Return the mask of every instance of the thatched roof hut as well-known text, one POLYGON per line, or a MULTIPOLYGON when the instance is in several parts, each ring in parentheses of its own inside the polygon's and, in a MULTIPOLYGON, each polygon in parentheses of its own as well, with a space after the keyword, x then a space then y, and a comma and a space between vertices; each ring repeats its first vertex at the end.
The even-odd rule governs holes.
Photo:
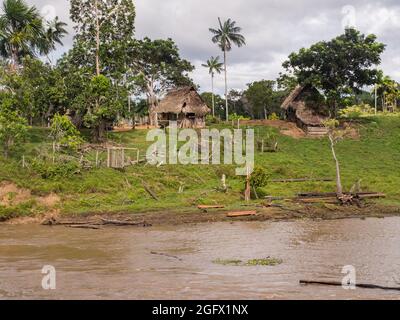
POLYGON ((164 99, 162 99, 154 111, 158 114, 160 125, 166 124, 169 121, 177 121, 179 126, 183 128, 201 128, 205 126, 205 116, 211 112, 209 108, 198 93, 194 87, 182 87, 168 92, 164 99))
POLYGON ((304 86, 298 85, 285 100, 282 105, 281 108, 285 110, 287 118, 290 121, 296 122, 299 127, 306 129, 310 127, 322 127, 324 122, 329 118, 327 114, 327 108, 323 99, 317 89, 316 89, 311 86, 304 86))

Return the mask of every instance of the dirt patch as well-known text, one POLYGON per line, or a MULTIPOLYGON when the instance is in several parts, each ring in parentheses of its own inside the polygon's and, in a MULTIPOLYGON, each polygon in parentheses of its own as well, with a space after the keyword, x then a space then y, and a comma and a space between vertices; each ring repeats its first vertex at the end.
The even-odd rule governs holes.
POLYGON ((7 207, 8 207, 14 206, 28 201, 32 198, 30 190, 20 188, 14 184, 9 182, 3 182, 1 183, 0 184, 0 205, 7 207))
POLYGON ((293 138, 298 139, 306 137, 306 133, 301 129, 294 123, 280 120, 250 120, 248 121, 243 121, 240 123, 244 125, 263 126, 267 126, 279 129, 280 133, 283 135, 285 135, 293 138))
POLYGON ((346 122, 343 125, 343 129, 344 129, 346 133, 346 137, 347 137, 354 140, 359 140, 361 136, 360 135, 359 129, 354 125, 352 123, 346 122))
POLYGON ((56 194, 52 193, 44 197, 40 197, 36 199, 38 203, 39 204, 45 207, 51 208, 57 205, 60 201, 60 197, 56 194))
POLYGON ((20 225, 39 224, 43 224, 44 221, 56 221, 60 218, 60 214, 59 210, 54 210, 42 215, 38 215, 30 217, 19 217, 8 220, 4 222, 4 224, 11 225, 20 225))

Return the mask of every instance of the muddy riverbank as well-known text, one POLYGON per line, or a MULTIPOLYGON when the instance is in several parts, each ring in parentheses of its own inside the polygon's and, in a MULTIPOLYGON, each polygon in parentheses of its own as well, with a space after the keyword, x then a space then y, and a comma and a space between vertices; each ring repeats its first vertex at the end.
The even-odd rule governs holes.
POLYGON ((362 208, 351 206, 337 206, 329 208, 312 205, 304 205, 295 209, 291 209, 278 207, 270 207, 250 206, 238 208, 237 210, 227 210, 225 209, 204 211, 192 208, 181 209, 174 211, 158 211, 139 213, 113 213, 95 214, 63 215, 56 212, 52 212, 47 215, 12 219, 2 223, 15 225, 22 224, 41 224, 50 226, 55 225, 66 225, 109 226, 113 224, 104 223, 104 220, 127 222, 127 226, 161 226, 206 223, 227 222, 242 221, 246 222, 281 221, 310 220, 329 220, 352 219, 380 218, 400 216, 400 208, 375 204, 369 204, 362 208), (235 212, 239 210, 252 210, 256 211, 256 215, 250 216, 231 218, 227 216, 228 212, 235 212))

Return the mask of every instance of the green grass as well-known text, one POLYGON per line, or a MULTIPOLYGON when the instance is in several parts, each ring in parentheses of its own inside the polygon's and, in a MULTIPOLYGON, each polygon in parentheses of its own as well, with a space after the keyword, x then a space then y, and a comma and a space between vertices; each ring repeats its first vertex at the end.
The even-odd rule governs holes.
MULTIPOLYGON (((48 138, 48 129, 32 128, 27 142, 14 153, 11 159, 0 159, 0 181, 8 181, 16 183, 20 187, 30 189, 33 195, 46 195, 53 192, 58 194, 62 200, 60 207, 63 214, 106 213, 135 213, 151 211, 187 209, 199 204, 223 204, 230 208, 236 208, 243 204, 242 195, 244 184, 244 178, 235 176, 235 165, 202 166, 166 165, 158 168, 143 164, 127 168, 121 171, 106 168, 87 170, 81 170, 80 174, 54 179, 44 179, 33 169, 22 169, 20 162, 23 154, 28 162, 40 152, 51 154, 51 143, 48 138), (222 174, 226 175, 229 188, 227 193, 217 191, 222 174), (143 181, 156 193, 160 201, 153 200, 143 187, 143 181), (184 188, 183 193, 177 192, 182 184, 184 188)), ((381 203, 400 206, 400 116, 379 116, 364 119, 358 124, 361 135, 359 140, 346 139, 337 145, 337 153, 341 163, 343 183, 348 191, 357 180, 362 179, 363 191, 374 191, 386 193, 388 197, 381 203)), ((259 126, 256 130, 256 137, 265 137, 274 131, 278 135, 279 151, 275 153, 256 153, 256 165, 264 167, 269 173, 271 179, 335 177, 335 168, 327 139, 295 139, 278 134, 277 129, 259 126)), ((334 182, 270 183, 260 191, 264 194, 274 196, 292 196, 299 192, 331 192, 335 190, 334 182)), ((109 134, 109 139, 128 147, 139 148, 143 158, 150 143, 145 141, 147 131, 133 131, 131 132, 109 134)), ((2 208, 0 215, 7 215, 3 211, 11 210, 2 208)), ((22 213, 28 214, 25 207, 22 213)), ((106 159, 104 153, 100 159, 106 159)), ((89 156, 93 159, 94 153, 89 156)))

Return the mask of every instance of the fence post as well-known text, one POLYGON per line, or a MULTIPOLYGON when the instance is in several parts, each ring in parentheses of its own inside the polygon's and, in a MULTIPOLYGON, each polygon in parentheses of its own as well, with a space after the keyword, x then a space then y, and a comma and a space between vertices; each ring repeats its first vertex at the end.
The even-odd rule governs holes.
POLYGON ((96 154, 96 164, 95 165, 97 169, 98 167, 98 160, 99 156, 99 152, 97 149, 96 154))

